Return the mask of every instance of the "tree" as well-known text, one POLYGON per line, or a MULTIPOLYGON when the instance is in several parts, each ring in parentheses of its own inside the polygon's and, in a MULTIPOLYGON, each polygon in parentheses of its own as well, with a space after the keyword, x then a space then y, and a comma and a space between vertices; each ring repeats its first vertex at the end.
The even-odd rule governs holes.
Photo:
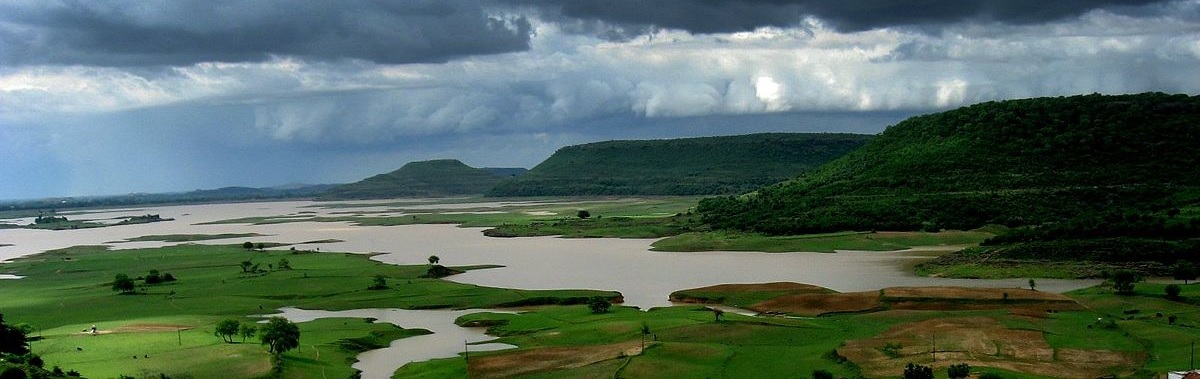
POLYGON ((1112 275, 1113 287, 1116 293, 1126 295, 1134 293, 1134 284, 1140 280, 1135 272, 1128 270, 1118 270, 1112 275))
POLYGON ((1191 280, 1195 280, 1200 272, 1195 265, 1191 262, 1183 260, 1179 260, 1171 267, 1173 278, 1177 280, 1183 280, 1186 285, 1191 280))
POLYGON ((239 328, 238 332, 242 339, 243 344, 246 339, 254 337, 257 332, 256 326, 249 324, 242 324, 239 328))
POLYGON ((597 296, 589 299, 588 306, 593 314, 599 314, 608 312, 609 308, 611 307, 611 303, 606 299, 602 297, 597 296))
POLYGON ((289 261, 285 258, 281 258, 277 264, 277 267, 281 270, 288 270, 292 269, 290 265, 290 261, 289 261))
POLYGON ((30 352, 29 350, 25 332, 18 328, 10 326, 4 322, 3 315, 0 313, 0 353, 4 353, 18 355, 23 355, 30 352))
POLYGON ((112 285, 112 291, 118 291, 123 294, 135 292, 135 284, 133 280, 129 278, 127 274, 117 274, 114 278, 112 285))
POLYGON ((253 249, 255 245, 251 242, 249 241, 247 241, 243 243, 242 246, 244 249, 249 250, 253 249))
POLYGON ((226 343, 233 343, 232 338, 239 333, 240 322, 232 319, 227 319, 219 322, 216 326, 214 333, 214 335, 221 337, 226 343))
POLYGON ((1176 284, 1168 284, 1164 289, 1165 292, 1168 299, 1175 300, 1179 299, 1179 296, 1181 292, 1181 287, 1176 284))
POLYGON ((912 363, 908 363, 905 368, 902 377, 905 379, 933 379, 934 375, 931 367, 912 363))
POLYGON ((436 255, 430 255, 427 259, 429 263, 429 264, 434 265, 439 263, 440 262, 440 258, 436 255))
POLYGON ((373 279, 373 284, 367 288, 373 290, 381 290, 387 288, 386 278, 382 275, 375 275, 373 279))
POLYGON ((254 265, 251 261, 247 260, 241 262, 240 265, 243 273, 249 272, 250 268, 254 265))
POLYGON ((947 371, 949 379, 960 379, 967 378, 970 374, 970 366, 965 363, 960 363, 949 366, 947 371))
POLYGON ((1036 282, 1034 279, 1030 278, 1028 281, 1029 288, 1032 290, 1036 291, 1036 282))
POLYGON ((260 337, 262 343, 268 345, 269 351, 273 354, 278 356, 287 351, 299 347, 300 331, 297 325, 281 317, 273 317, 262 327, 260 337))
POLYGON ((177 280, 171 273, 164 273, 162 279, 165 282, 173 282, 177 280))
POLYGON ((589 211, 585 210, 579 210, 577 213, 577 217, 581 219, 587 219, 591 217, 591 215, 589 211))
POLYGON ((256 244, 257 251, 258 250, 262 250, 266 247, 265 246, 262 242, 256 244))
POLYGON ((812 379, 833 379, 834 377, 830 371, 822 369, 812 371, 812 379))

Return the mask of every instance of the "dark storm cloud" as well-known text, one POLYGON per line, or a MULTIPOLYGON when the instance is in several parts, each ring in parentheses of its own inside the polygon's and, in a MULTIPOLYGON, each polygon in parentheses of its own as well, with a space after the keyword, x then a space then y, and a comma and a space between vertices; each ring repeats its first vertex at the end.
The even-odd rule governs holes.
POLYGON ((785 27, 798 25, 805 16, 812 16, 830 24, 841 31, 860 31, 886 27, 907 26, 921 27, 946 25, 962 22, 992 22, 1008 24, 1031 24, 1073 17, 1095 9, 1123 9, 1172 2, 1168 0, 912 0, 908 1, 886 0, 745 0, 725 1, 703 0, 662 0, 651 2, 640 0, 508 0, 514 3, 536 6, 546 12, 549 18, 562 17, 566 19, 600 21, 625 26, 630 30, 649 27, 680 29, 695 33, 714 33, 746 31, 765 26, 785 27))
POLYGON ((0 4, 0 64, 75 64, 109 66, 183 65, 209 61, 237 62, 266 60, 272 55, 296 56, 316 60, 360 59, 381 63, 412 63, 443 62, 456 57, 527 50, 531 34, 531 25, 525 17, 490 15, 477 0, 429 0, 396 2, 374 1, 295 1, 285 0, 245 1, 183 0, 162 2, 128 1, 59 1, 12 2, 0 4))

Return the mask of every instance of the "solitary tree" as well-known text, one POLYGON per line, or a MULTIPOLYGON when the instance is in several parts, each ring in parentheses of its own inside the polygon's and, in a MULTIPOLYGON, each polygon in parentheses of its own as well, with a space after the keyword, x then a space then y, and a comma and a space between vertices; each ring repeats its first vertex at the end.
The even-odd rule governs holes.
POLYGON ((591 217, 590 212, 586 210, 579 210, 577 213, 577 217, 581 219, 587 219, 591 217))
POLYGON ((232 319, 227 319, 219 322, 215 327, 214 334, 227 343, 233 343, 232 338, 239 333, 240 322, 232 319))
POLYGON ((118 291, 123 294, 130 293, 134 292, 135 288, 135 284, 133 280, 129 278, 127 274, 117 274, 114 279, 112 286, 112 291, 118 291))
POLYGON ((244 249, 249 250, 253 249, 255 245, 251 242, 249 241, 247 241, 243 243, 242 246, 244 249))
POLYGON ((1182 260, 1178 260, 1172 267, 1173 278, 1177 280, 1183 280, 1186 285, 1191 280, 1195 280, 1200 272, 1194 264, 1188 261, 1182 260))
POLYGON ((950 379, 960 379, 967 378, 970 374, 970 366, 965 363, 960 363, 949 366, 947 373, 950 379))
POLYGON ((434 265, 439 263, 440 262, 440 258, 436 255, 430 255, 427 259, 429 263, 429 264, 434 265))
POLYGON ((1032 290, 1036 291, 1036 282, 1034 279, 1030 278, 1028 281, 1029 288, 1032 290))
POLYGON ((243 273, 248 272, 249 272, 250 268, 254 265, 252 261, 247 260, 241 262, 240 265, 241 268, 243 273))
POLYGON ((908 363, 905 368, 902 377, 905 379, 933 379, 934 375, 931 367, 912 363, 908 363))
POLYGON ((281 356, 284 352, 299 347, 300 331, 297 325, 281 317, 273 317, 262 327, 260 337, 262 343, 268 345, 269 351, 273 354, 281 356))
POLYGON ((1114 291, 1119 294, 1134 294, 1134 285, 1139 279, 1135 272, 1128 270, 1119 270, 1114 273, 1112 277, 1114 291))
POLYGON ((607 313, 612 303, 602 297, 597 296, 589 299, 588 306, 592 313, 596 314, 607 313))
POLYGON ((277 267, 281 270, 289 270, 291 269, 290 262, 285 258, 281 258, 277 264, 277 267))
POLYGON ((258 250, 262 250, 266 247, 265 246, 262 242, 256 244, 257 251, 258 250))
POLYGON ((257 329, 255 325, 249 324, 242 324, 239 328, 238 332, 242 339, 243 344, 247 338, 251 338, 255 336, 257 329))

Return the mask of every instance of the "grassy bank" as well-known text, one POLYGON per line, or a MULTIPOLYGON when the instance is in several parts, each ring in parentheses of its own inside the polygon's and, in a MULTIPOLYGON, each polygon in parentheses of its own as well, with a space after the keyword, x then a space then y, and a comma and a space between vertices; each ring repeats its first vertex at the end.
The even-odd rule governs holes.
MULTIPOLYGON (((110 250, 99 245, 57 250, 16 260, 3 266, 5 272, 26 277, 0 283, 0 309, 8 322, 31 324, 44 339, 33 343, 34 353, 41 354, 48 364, 76 369, 90 378, 140 374, 144 369, 152 373, 184 373, 199 377, 259 377, 270 366, 267 351, 256 343, 226 344, 212 334, 215 322, 231 318, 253 323, 252 315, 265 314, 283 306, 335 310, 362 308, 465 308, 537 303, 580 302, 592 296, 617 297, 618 293, 586 290, 533 291, 500 289, 422 278, 429 266, 396 266, 370 261, 367 255, 246 250, 239 246, 184 245, 152 249, 110 250), (111 289, 114 276, 123 273, 136 280, 137 290, 132 294, 119 294, 111 289), (177 281, 148 286, 141 278, 153 270, 171 274, 177 281), (381 290, 367 290, 376 275, 384 277, 389 287, 381 290), (243 260, 259 266, 258 270, 242 270, 243 260), (80 333, 96 324, 101 334, 80 333), (170 368, 170 362, 187 362, 170 368)), ((321 372, 349 372, 346 357, 354 356, 354 351, 322 353, 318 360, 311 349, 330 350, 327 344, 344 338, 365 338, 384 332, 382 339, 414 333, 361 322, 347 322, 344 330, 302 324, 301 348, 285 354, 285 377, 321 377, 321 372)), ((454 267, 462 271, 483 267, 454 267)))
POLYGON ((731 231, 708 231, 683 234, 663 239, 652 244, 653 250, 689 252, 700 251, 751 251, 774 252, 833 252, 837 250, 893 251, 906 249, 918 246, 962 246, 976 244, 993 235, 985 231, 900 232, 847 232, 814 234, 791 236, 770 236, 754 233, 731 231))

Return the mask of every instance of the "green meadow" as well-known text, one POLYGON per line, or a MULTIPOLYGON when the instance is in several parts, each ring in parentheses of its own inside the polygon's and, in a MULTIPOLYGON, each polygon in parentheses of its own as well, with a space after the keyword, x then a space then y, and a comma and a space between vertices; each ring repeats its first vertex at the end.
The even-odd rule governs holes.
MULTIPOLYGON (((468 308, 580 302, 594 296, 616 298, 619 293, 587 290, 526 291, 483 287, 421 277, 430 266, 397 266, 370 261, 368 255, 253 250, 235 246, 184 245, 151 249, 111 250, 103 246, 84 246, 57 250, 16 260, 3 266, 4 272, 26 278, 0 282, 0 310, 9 324, 31 324, 42 339, 32 342, 33 351, 43 356, 48 367, 56 365, 100 378, 149 373, 186 374, 196 377, 258 377, 270 368, 269 354, 255 342, 227 344, 212 334, 214 325, 225 318, 255 323, 256 317, 286 306, 310 309, 340 310, 362 308, 468 308), (128 274, 138 285, 135 294, 119 294, 111 288, 116 274, 128 274), (149 286, 141 278, 154 269, 178 280, 149 286), (387 289, 368 290, 377 275, 386 278, 387 289), (249 273, 241 267, 244 260, 259 268, 249 273), (101 331, 94 336, 89 331, 93 324, 101 331), (187 362, 184 367, 171 362, 187 362)), ((328 326, 328 321, 301 324, 301 347, 284 355, 284 377, 325 377, 320 372, 339 372, 342 378, 350 373, 348 358, 358 353, 352 349, 337 353, 342 339, 362 339, 377 335, 388 341, 422 331, 391 330, 391 326, 365 323, 360 321, 328 326)), ((459 270, 485 269, 489 266, 452 267, 459 270)))

